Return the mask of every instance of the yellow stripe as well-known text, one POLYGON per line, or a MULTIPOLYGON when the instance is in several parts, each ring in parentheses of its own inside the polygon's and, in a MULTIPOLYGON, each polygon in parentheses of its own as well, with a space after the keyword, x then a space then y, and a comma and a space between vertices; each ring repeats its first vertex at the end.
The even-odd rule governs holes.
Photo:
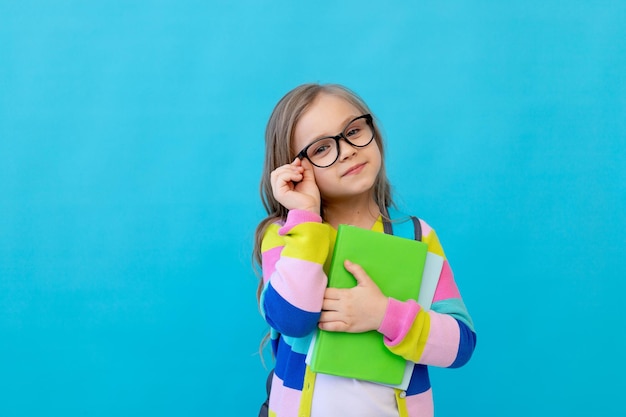
POLYGON ((399 417, 407 417, 409 416, 407 407, 406 402, 406 392, 399 389, 394 389, 397 404, 399 413, 399 417))
POLYGON ((384 232, 384 225, 383 227, 382 216, 381 218, 380 214, 375 223, 372 227, 371 230, 378 232, 384 232))
POLYGON ((329 255, 329 231, 330 227, 326 224, 311 222, 306 222, 293 227, 288 234, 284 236, 285 245, 282 254, 284 256, 314 262, 322 265, 329 255))
POLYGON ((306 367, 303 388, 300 403, 300 407, 298 413, 298 417, 309 417, 310 415, 312 404, 313 393, 315 382, 316 374, 310 370, 309 366, 306 367))
POLYGON ((394 346, 390 346, 389 349, 394 353, 406 359, 418 363, 423 353, 429 335, 430 327, 430 317, 425 310, 421 309, 418 313, 412 325, 407 334, 400 343, 394 346))
POLYGON ((261 247, 261 251, 265 252, 278 246, 284 245, 284 238, 277 233, 280 227, 278 224, 275 223, 268 226, 263 237, 261 247))
POLYGON ((436 254, 445 258, 444 251, 434 230, 431 231, 427 236, 423 237, 422 241, 427 243, 429 252, 436 254))

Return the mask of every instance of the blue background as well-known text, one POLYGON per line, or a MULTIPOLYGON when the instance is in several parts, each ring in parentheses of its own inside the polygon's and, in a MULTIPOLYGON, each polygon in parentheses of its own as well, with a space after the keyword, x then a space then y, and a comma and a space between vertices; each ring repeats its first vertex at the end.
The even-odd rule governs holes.
POLYGON ((253 231, 263 214, 258 195, 265 123, 276 101, 293 86, 310 81, 343 83, 361 95, 379 118, 387 138, 389 172, 399 204, 436 227, 477 328, 479 342, 472 362, 458 370, 433 370, 437 415, 616 415, 625 410, 622 398, 625 348, 623 318, 626 176, 623 159, 626 135, 626 3, 617 1, 391 1, 375 5, 361 2, 223 1, 1 1, 0 6, 0 416, 255 415, 263 399, 265 372, 257 348, 266 329, 255 304, 256 279, 249 261, 253 231))

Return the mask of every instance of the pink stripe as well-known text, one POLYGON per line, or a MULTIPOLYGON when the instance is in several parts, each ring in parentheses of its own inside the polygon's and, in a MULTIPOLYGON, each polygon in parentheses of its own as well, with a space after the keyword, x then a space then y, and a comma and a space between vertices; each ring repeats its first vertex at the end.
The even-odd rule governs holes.
POLYGON ((298 390, 293 389, 283 386, 283 381, 274 374, 270 396, 269 407, 271 411, 275 412, 277 416, 298 416, 299 405, 302 392, 298 390))
POLYGON ((454 318, 448 315, 429 311, 430 319, 430 330, 425 348, 420 359, 419 363, 429 365, 446 367, 452 364, 456 358, 460 340, 460 333, 459 326, 454 318))
POLYGON ((281 296, 294 306, 306 311, 313 312, 317 312, 321 311, 323 297, 327 284, 327 278, 323 270, 323 265, 312 262, 283 256, 276 264, 276 269, 271 278, 271 285, 281 296))
POLYGON ((402 302, 389 297, 388 305, 380 327, 378 331, 385 336, 385 343, 389 346, 394 346, 404 339, 421 307, 413 300, 402 302))
POLYGON ((433 299, 433 303, 444 299, 455 298, 461 298, 460 293, 456 284, 454 280, 453 274, 451 270, 447 260, 444 260, 441 273, 435 293, 433 299))
POLYGON ((281 253, 284 246, 279 246, 266 251, 262 255, 262 269, 264 284, 268 281, 270 276, 274 273, 275 269, 275 265, 279 258, 281 253))
POLYGON ((422 393, 406 397, 406 403, 407 407, 408 415, 412 417, 430 417, 434 416, 434 407, 432 393, 432 389, 428 389, 428 390, 422 393))
POLYGON ((321 223, 322 219, 320 215, 309 211, 303 210, 290 210, 288 213, 286 222, 279 230, 279 235, 283 236, 287 234, 293 227, 299 224, 307 222, 316 222, 321 223))
POLYGON ((421 226, 422 230, 422 236, 427 236, 431 233, 432 229, 426 222, 420 219, 421 226))

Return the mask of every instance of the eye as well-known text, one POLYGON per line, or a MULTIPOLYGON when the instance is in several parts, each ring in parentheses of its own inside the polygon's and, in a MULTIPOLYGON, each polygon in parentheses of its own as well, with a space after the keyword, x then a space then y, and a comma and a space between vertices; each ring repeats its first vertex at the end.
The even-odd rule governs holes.
POLYGON ((345 136, 349 138, 352 136, 358 135, 360 131, 360 127, 353 126, 355 127, 350 127, 350 128, 346 130, 345 136))
POLYGON ((322 154, 326 152, 330 149, 330 145, 325 143, 317 145, 316 145, 310 148, 309 153, 309 154, 313 156, 322 154))
POLYGON ((330 138, 324 138, 312 143, 308 149, 307 153, 310 158, 323 156, 327 154, 332 151, 332 150, 336 145, 334 139, 330 138))
POLYGON ((361 134, 362 134, 365 127, 365 123, 366 123, 364 119, 359 119, 354 121, 345 129, 344 134, 345 138, 357 137, 361 134))

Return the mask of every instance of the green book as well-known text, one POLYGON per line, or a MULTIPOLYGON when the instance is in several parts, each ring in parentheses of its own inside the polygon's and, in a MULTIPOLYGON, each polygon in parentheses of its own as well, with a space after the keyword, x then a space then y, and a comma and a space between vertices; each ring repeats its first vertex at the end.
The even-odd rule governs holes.
MULTIPOLYGON (((328 287, 349 288, 356 286, 356 279, 344 268, 344 261, 347 259, 362 266, 367 273, 386 296, 403 301, 418 298, 427 251, 427 245, 422 242, 347 225, 340 224, 328 275, 329 279, 328 287)), ((309 361, 311 369, 316 372, 392 385, 398 385, 403 382, 407 361, 401 357, 394 354, 384 345, 383 335, 375 330, 362 333, 331 332, 319 330, 311 350, 309 361)))

